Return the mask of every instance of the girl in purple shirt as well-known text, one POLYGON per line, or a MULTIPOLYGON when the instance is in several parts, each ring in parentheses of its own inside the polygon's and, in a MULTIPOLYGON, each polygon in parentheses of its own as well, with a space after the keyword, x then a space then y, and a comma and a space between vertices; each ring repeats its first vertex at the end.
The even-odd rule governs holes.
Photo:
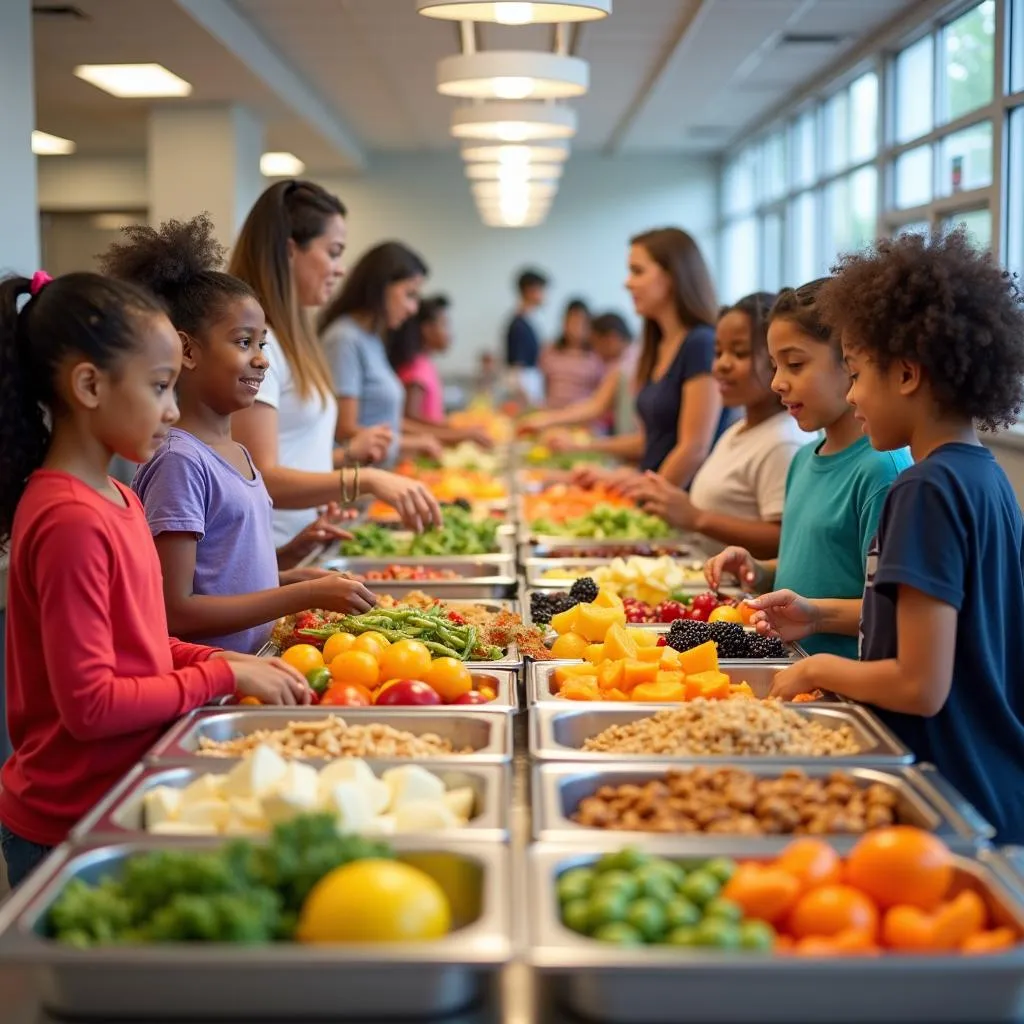
POLYGON ((126 227, 127 243, 113 245, 102 260, 105 273, 144 286, 163 300, 183 345, 183 368, 177 384, 180 419, 151 460, 140 469, 132 485, 142 500, 161 562, 169 627, 172 635, 246 653, 257 651, 268 639, 275 619, 313 606, 352 614, 367 611, 377 600, 359 581, 319 570, 289 570, 312 542, 339 531, 326 519, 317 521, 281 551, 274 551, 270 497, 247 450, 231 438, 231 415, 253 404, 269 364, 263 353, 266 325, 263 310, 247 284, 218 270, 224 252, 214 239, 212 222, 203 214, 186 223, 170 221, 158 230, 143 226, 126 227))

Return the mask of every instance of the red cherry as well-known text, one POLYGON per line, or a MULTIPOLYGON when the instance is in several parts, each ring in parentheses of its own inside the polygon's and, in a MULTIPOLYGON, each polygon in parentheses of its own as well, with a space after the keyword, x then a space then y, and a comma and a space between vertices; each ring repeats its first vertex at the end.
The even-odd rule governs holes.
POLYGON ((664 636, 659 636, 656 643, 656 647, 662 647, 667 646, 667 638, 664 636))

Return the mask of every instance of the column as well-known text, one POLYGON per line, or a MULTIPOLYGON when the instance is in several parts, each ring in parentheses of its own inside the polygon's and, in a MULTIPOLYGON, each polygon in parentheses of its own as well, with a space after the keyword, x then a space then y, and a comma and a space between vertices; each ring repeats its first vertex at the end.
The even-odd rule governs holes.
POLYGON ((35 126, 32 20, 31 0, 4 0, 0 5, 0 94, 3 98, 0 108, 0 254, 0 276, 13 272, 30 275, 40 267, 39 217, 36 177, 36 159, 31 150, 31 133, 35 126))
POLYGON ((250 111, 238 106, 161 106, 150 111, 148 127, 149 220, 154 226, 171 218, 186 220, 205 210, 211 215, 220 243, 230 247, 251 206, 265 186, 259 167, 263 144, 263 125, 250 111))

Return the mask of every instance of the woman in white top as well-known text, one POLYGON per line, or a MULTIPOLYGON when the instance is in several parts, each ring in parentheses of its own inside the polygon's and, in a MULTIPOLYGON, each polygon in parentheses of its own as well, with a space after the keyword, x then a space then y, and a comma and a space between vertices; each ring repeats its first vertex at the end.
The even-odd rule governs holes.
POLYGON ((769 293, 755 293, 740 300, 721 315, 716 328, 713 370, 725 407, 744 407, 745 417, 726 429, 694 477, 688 493, 650 472, 639 499, 646 509, 657 514, 681 531, 700 533, 724 545, 740 545, 767 559, 778 554, 786 481, 790 464, 798 449, 815 439, 801 430, 771 388, 773 373, 766 340, 768 313, 776 297, 769 293))
MULTIPOLYGON (((356 476, 350 465, 382 459, 392 439, 388 428, 365 431, 354 437, 347 448, 335 452, 334 441, 338 409, 327 361, 304 310, 325 304, 344 273, 342 258, 347 240, 346 211, 339 199, 312 182, 287 180, 267 188, 254 205, 243 226, 232 255, 229 272, 252 286, 265 312, 268 328, 266 353, 271 367, 262 382, 252 382, 259 392, 253 407, 233 416, 233 436, 250 451, 274 503, 275 543, 284 544, 317 516, 317 506, 354 496, 356 476)), ((378 469, 361 468, 358 479, 360 493, 369 494, 397 508, 405 524, 416 530, 441 520, 439 505, 422 484, 378 469)))

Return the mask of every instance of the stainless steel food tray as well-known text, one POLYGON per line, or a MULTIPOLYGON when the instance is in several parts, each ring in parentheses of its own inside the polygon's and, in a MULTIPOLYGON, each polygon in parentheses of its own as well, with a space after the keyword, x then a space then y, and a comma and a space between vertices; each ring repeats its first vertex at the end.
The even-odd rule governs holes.
MULTIPOLYGON (((441 715, 431 709, 385 710, 381 708, 335 708, 333 714, 353 724, 383 724, 418 735, 429 733, 448 740, 456 747, 470 746, 475 752, 467 755, 447 754, 429 761, 452 759, 492 763, 509 761, 512 751, 512 716, 503 711, 487 710, 480 706, 466 710, 457 710, 449 705, 441 715)), ((183 717, 153 746, 143 759, 146 763, 191 762, 198 757, 203 764, 221 759, 198 755, 200 736, 220 741, 262 730, 276 730, 294 722, 325 719, 333 710, 328 708, 304 707, 283 709, 197 710, 183 717)))
MULTIPOLYGON (((534 767, 532 790, 533 837, 541 840, 570 843, 607 844, 615 848, 644 842, 659 833, 592 828, 571 820, 581 801, 597 792, 602 786, 641 785, 656 779, 663 779, 670 769, 686 770, 685 766, 653 762, 626 765, 612 764, 593 767, 567 763, 541 763, 534 767)), ((810 778, 827 778, 838 769, 855 779, 861 789, 878 783, 897 795, 897 816, 900 824, 914 825, 940 836, 948 844, 969 850, 994 836, 995 831, 962 796, 944 781, 941 787, 932 784, 939 775, 931 765, 889 767, 890 769, 838 766, 821 762, 798 767, 810 778)), ((733 838, 725 833, 678 833, 674 838, 690 847, 717 850, 723 839, 733 838)), ((737 759, 734 766, 762 778, 779 778, 782 768, 763 765, 752 766, 737 759)), ((825 837, 840 842, 854 842, 859 836, 843 834, 825 837)))
MULTIPOLYGON (((568 589, 575 579, 593 570, 610 564, 613 558, 595 559, 557 558, 530 558, 525 561, 524 568, 526 583, 528 587, 548 589, 568 589), (565 572, 563 576, 545 578, 544 574, 553 571, 565 572)), ((675 589, 681 592, 697 594, 707 591, 709 587, 703 575, 703 562, 692 559, 681 559, 686 563, 684 567, 688 573, 692 573, 692 578, 688 578, 675 589)))
POLYGON ((519 526, 518 538, 520 545, 538 546, 548 548, 560 545, 585 545, 589 546, 604 543, 610 546, 638 543, 646 543, 662 545, 693 547, 689 535, 672 534, 657 538, 614 537, 598 538, 537 534, 532 531, 529 523, 524 521, 519 526))
MULTIPOLYGON (((729 676, 730 682, 736 684, 746 681, 756 697, 762 699, 769 696, 774 677, 788 663, 780 662, 757 662, 752 661, 722 661, 719 670, 729 676)), ((559 666, 565 666, 568 662, 533 662, 526 669, 526 698, 528 706, 540 704, 562 708, 579 706, 579 702, 574 703, 558 697, 552 689, 553 674, 559 666)), ((623 702, 596 701, 586 702, 585 707, 623 707, 623 702)), ((657 702, 656 707, 660 708, 677 706, 679 702, 657 702)))
MULTIPOLYGON (((430 873, 447 891, 454 910, 453 932, 443 939, 423 943, 311 945, 280 943, 258 947, 221 944, 172 944, 80 950, 47 939, 44 930, 47 911, 71 879, 94 882, 114 871, 132 854, 168 848, 166 844, 150 839, 80 848, 62 847, 0 908, 0 962, 32 969, 42 1005, 53 1014, 104 1020, 172 1019, 285 1020, 431 1017, 449 1014, 477 1000, 484 985, 512 956, 508 850, 501 844, 442 844, 433 838, 401 837, 394 842, 400 857, 430 873)), ((221 841, 191 841, 197 850, 215 850, 221 841)))
MULTIPOLYGON (((170 766, 139 764, 75 826, 69 837, 71 842, 135 839, 147 835, 144 802, 147 793, 159 786, 184 788, 200 776, 225 774, 234 767, 236 761, 216 758, 195 758, 188 765, 170 766)), ((443 781, 448 789, 468 787, 474 791, 475 801, 473 815, 467 825, 457 829, 429 832, 430 837, 439 843, 466 840, 504 841, 508 838, 511 785, 510 769, 507 765, 446 763, 438 761, 428 769, 443 781)), ((365 759, 378 778, 385 770, 409 763, 400 759, 365 759)), ((163 840, 181 842, 181 837, 161 836, 163 840)))
POLYGON ((667 708, 663 705, 632 706, 621 704, 616 707, 587 705, 567 706, 538 705, 530 709, 530 752, 534 757, 544 760, 567 760, 593 762, 635 762, 641 760, 675 763, 720 765, 734 760, 744 765, 764 764, 775 766, 811 763, 877 765, 910 764, 914 759, 913 754, 905 747, 869 712, 856 704, 818 704, 790 705, 793 711, 833 729, 847 724, 852 728, 861 748, 857 754, 839 756, 800 758, 791 756, 759 757, 663 755, 645 755, 585 752, 581 748, 584 741, 613 726, 631 723, 667 708))
MULTIPOLYGON (((457 579, 397 580, 369 580, 366 585, 377 594, 404 595, 414 590, 425 591, 445 599, 503 599, 513 597, 517 582, 515 559, 508 555, 449 558, 445 564, 419 567, 451 571, 459 574, 457 579)), ((323 568, 362 576, 369 572, 385 570, 396 564, 409 565, 413 563, 405 559, 364 559, 336 557, 321 564, 323 568)))
MULTIPOLYGON (((444 567, 454 560, 462 559, 475 561, 483 557, 503 556, 515 558, 516 544, 515 525, 508 523, 504 523, 498 526, 496 535, 497 549, 483 554, 465 555, 451 555, 415 556, 398 554, 370 556, 349 556, 341 554, 337 543, 333 543, 323 550, 304 560, 301 564, 322 567, 327 562, 342 558, 367 558, 377 561, 382 560, 390 564, 399 561, 403 564, 420 565, 431 567, 444 567)), ((395 529, 396 538, 410 539, 414 536, 411 532, 395 529)))
POLYGON ((695 559, 705 557, 706 551, 699 536, 695 536, 683 541, 615 541, 560 538, 542 543, 534 542, 521 545, 520 553, 523 560, 532 559, 595 559, 610 560, 615 557, 660 557, 660 554, 650 554, 645 548, 667 549, 660 552, 674 558, 695 559), (596 553, 582 556, 573 554, 574 550, 580 548, 592 548, 596 553), (625 554, 618 553, 620 548, 631 546, 634 550, 625 554), (607 548, 607 553, 598 549, 607 548))
MULTIPOLYGON (((600 853, 577 845, 537 844, 529 854, 531 897, 529 957, 535 968, 557 980, 562 1000, 585 1019, 649 1024, 732 1024, 739 1021, 800 1024, 912 1021, 918 1022, 1017 1021, 1024 998, 1024 947, 991 956, 929 955, 883 955, 879 957, 805 958, 651 946, 628 948, 601 943, 569 931, 560 923, 554 881, 563 870, 592 863, 600 853)), ((956 886, 974 888, 983 894, 996 921, 1024 930, 1024 911, 1020 891, 1008 884, 996 865, 1000 858, 991 850, 981 850, 977 855, 958 857, 956 886)), ((774 856, 786 840, 753 844, 721 839, 713 853, 750 859, 774 856)), ((678 841, 647 841, 644 850, 685 857, 686 851, 678 841)))

